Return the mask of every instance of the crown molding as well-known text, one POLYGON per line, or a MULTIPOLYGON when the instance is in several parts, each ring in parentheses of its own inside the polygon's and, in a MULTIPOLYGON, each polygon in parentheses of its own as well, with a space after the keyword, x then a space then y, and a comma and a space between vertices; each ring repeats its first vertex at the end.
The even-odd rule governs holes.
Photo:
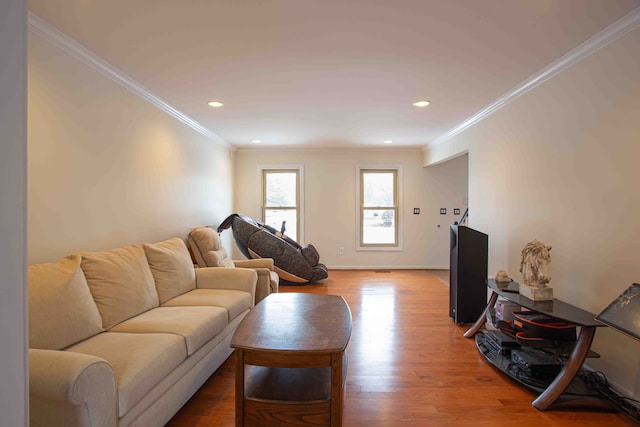
POLYGON ((287 152, 291 153, 302 152, 325 152, 330 153, 341 152, 345 153, 354 152, 374 152, 397 153, 402 152, 419 153, 424 149, 419 146, 401 146, 395 147, 391 146, 385 147, 363 146, 320 146, 312 145, 308 146, 302 145, 295 146, 291 145, 274 145, 252 146, 241 145, 236 147, 236 152, 240 153, 263 152, 276 150, 280 153, 287 152))
POLYGON ((29 10, 28 15, 28 30, 74 57, 106 77, 117 83, 176 119, 217 143, 227 148, 233 149, 234 147, 219 136, 198 123, 160 98, 118 69, 37 15, 29 10))
POLYGON ((638 7, 576 47, 527 79, 522 83, 509 91, 496 100, 443 135, 425 146, 426 149, 441 144, 476 124, 524 94, 573 65, 581 61, 603 47, 632 31, 640 26, 640 7, 638 7))

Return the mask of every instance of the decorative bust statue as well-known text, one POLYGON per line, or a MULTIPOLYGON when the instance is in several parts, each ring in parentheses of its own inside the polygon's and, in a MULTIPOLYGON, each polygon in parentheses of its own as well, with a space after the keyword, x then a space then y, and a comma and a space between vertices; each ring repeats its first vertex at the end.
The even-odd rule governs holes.
POLYGON ((552 246, 547 246, 536 239, 526 244, 522 251, 521 258, 520 271, 523 277, 523 285, 520 286, 520 293, 528 298, 535 300, 548 300, 553 299, 553 295, 552 288, 548 286, 551 278, 549 273, 550 253, 552 246))

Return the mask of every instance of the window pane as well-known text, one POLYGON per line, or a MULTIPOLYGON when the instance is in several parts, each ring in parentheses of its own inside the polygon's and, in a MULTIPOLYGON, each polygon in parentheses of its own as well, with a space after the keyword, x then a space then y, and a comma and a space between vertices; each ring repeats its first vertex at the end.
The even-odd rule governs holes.
POLYGON ((395 244, 396 231, 395 233, 396 226, 395 213, 393 210, 383 210, 363 209, 363 227, 362 244, 395 244))
POLYGON ((369 173, 365 172, 363 175, 363 201, 364 207, 394 206, 394 173, 390 172, 375 172, 369 173))
POLYGON ((291 207, 296 206, 296 195, 297 191, 296 186, 297 177, 295 172, 279 173, 270 172, 266 174, 266 185, 265 183, 266 195, 265 201, 267 207, 291 207))
POLYGON ((282 231, 283 221, 285 229, 284 234, 288 237, 297 242, 297 213, 296 209, 265 209, 265 224, 274 228, 278 231, 282 231))

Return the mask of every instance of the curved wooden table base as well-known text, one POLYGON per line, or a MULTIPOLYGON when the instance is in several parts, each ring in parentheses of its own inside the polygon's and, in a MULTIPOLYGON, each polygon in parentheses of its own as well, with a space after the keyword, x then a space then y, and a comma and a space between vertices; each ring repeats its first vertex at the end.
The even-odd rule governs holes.
POLYGON ((477 320, 463 335, 466 338, 473 338, 475 335, 486 322, 486 315, 488 310, 495 305, 496 301, 497 301, 498 295, 495 291, 493 291, 488 302, 486 307, 477 320))
POLYGON ((546 410, 560 397, 578 373, 584 362, 589 352, 595 333, 596 327, 582 326, 577 342, 570 356, 567 360, 560 372, 551 384, 533 401, 532 405, 539 410, 546 410))

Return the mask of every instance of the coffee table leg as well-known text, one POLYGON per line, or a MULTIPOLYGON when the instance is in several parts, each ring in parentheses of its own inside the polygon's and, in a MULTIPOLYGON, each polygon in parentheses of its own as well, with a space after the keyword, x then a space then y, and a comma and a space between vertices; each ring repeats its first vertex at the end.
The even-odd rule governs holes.
POLYGON ((236 427, 242 427, 244 424, 244 373, 245 369, 244 362, 244 351, 240 349, 235 349, 236 364, 235 385, 236 427))
POLYGON ((330 404, 331 408, 331 426, 338 427, 342 425, 343 406, 344 396, 344 389, 343 385, 344 381, 343 374, 343 366, 344 352, 331 353, 331 400, 330 404))

